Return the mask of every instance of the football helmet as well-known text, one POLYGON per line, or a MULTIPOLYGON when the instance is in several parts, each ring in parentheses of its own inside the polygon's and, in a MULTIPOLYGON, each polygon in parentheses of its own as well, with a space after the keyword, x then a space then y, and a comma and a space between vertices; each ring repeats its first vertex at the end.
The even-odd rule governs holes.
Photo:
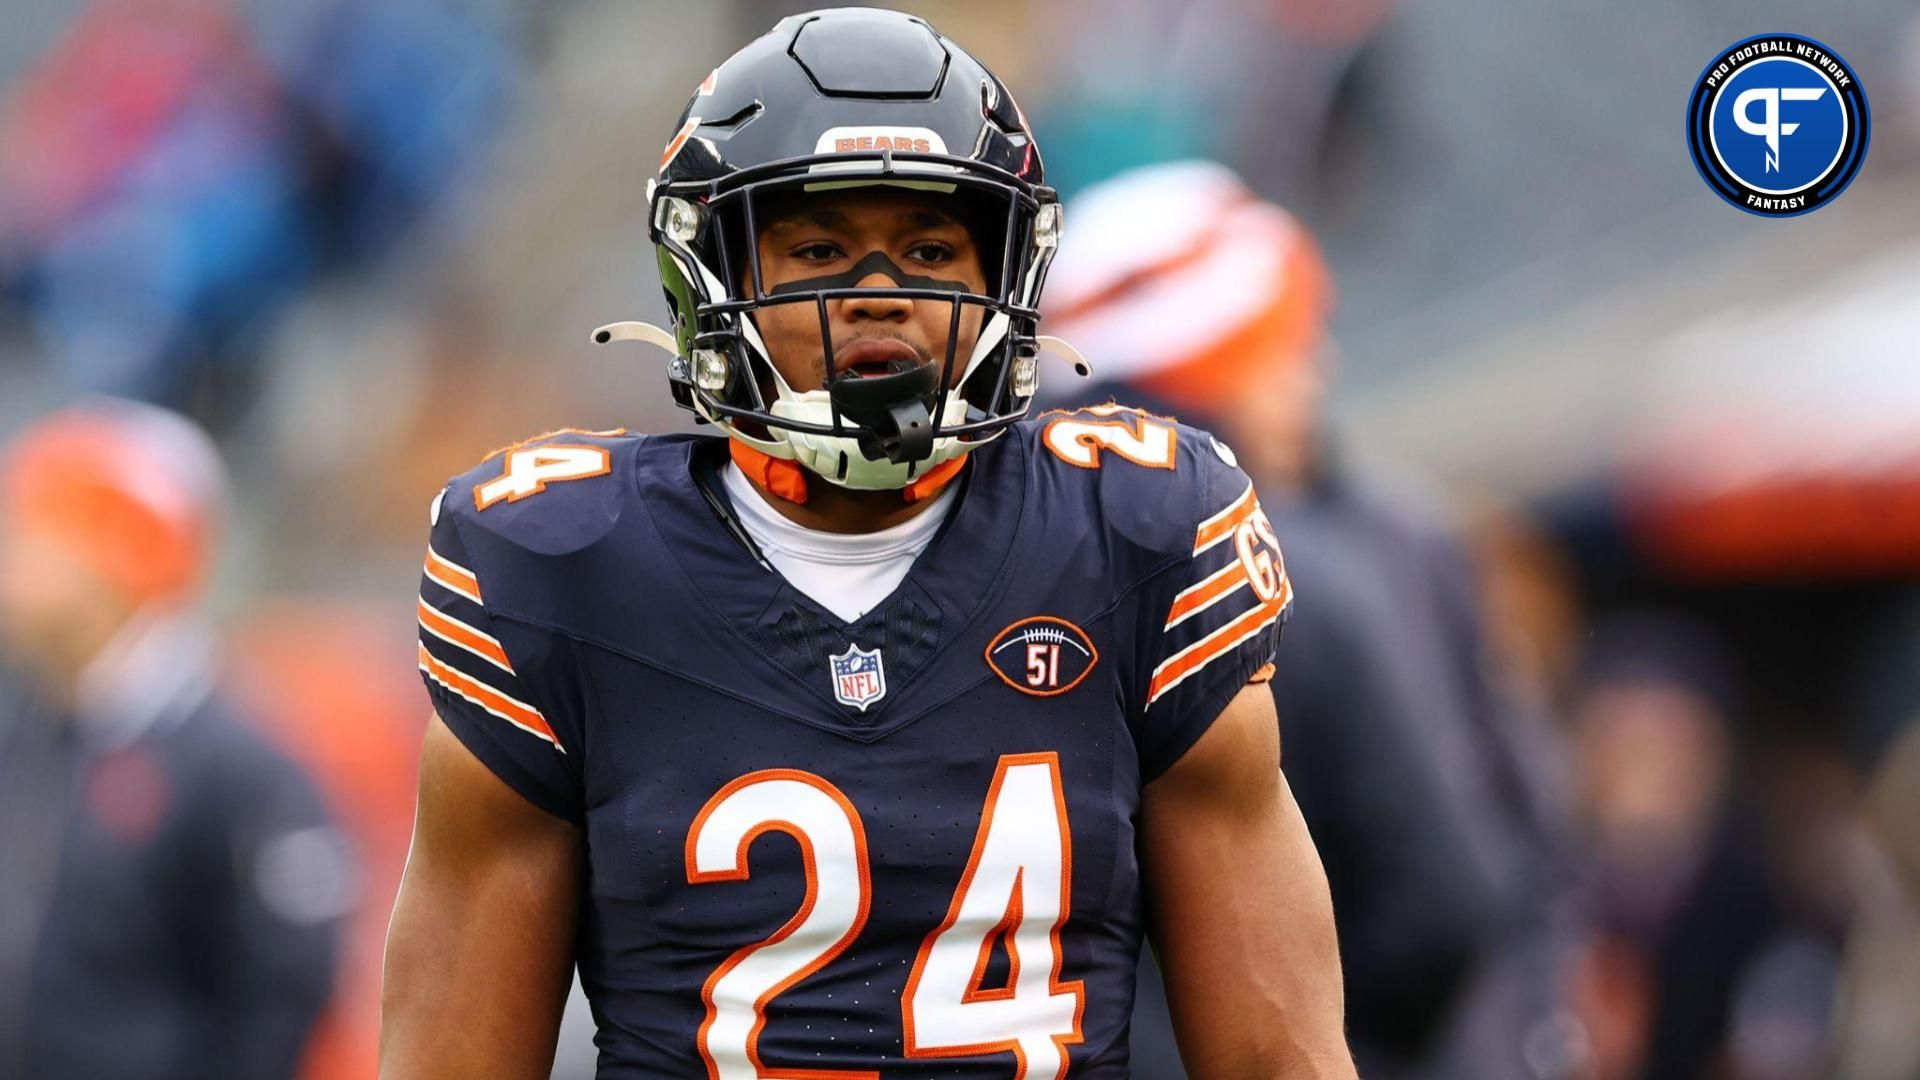
POLYGON ((616 323, 596 330, 595 341, 638 340, 665 347, 675 402, 766 455, 795 462, 835 484, 868 491, 901 488, 1023 418, 1036 392, 1038 353, 1049 347, 1089 371, 1072 348, 1037 335, 1038 299, 1064 224, 1057 195, 1044 184, 1041 155, 1023 116, 1004 85, 978 60, 917 17, 893 11, 836 8, 789 17, 716 68, 691 97, 649 189, 650 230, 673 323, 671 332, 642 323, 616 323), (988 284, 984 294, 905 275, 885 263, 895 288, 855 289, 855 273, 765 288, 755 242, 770 197, 883 184, 936 193, 960 202, 976 235, 988 284), (945 356, 868 376, 836 367, 827 304, 840 298, 877 295, 952 304, 945 356), (826 368, 823 388, 796 392, 771 362, 754 315, 774 304, 813 304, 818 310, 826 368), (959 355, 963 309, 981 308, 979 338, 967 355, 959 355))

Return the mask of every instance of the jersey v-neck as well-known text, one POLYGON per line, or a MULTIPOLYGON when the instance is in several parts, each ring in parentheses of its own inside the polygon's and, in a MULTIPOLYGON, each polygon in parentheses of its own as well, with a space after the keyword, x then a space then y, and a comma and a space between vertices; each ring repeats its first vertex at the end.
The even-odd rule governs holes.
POLYGON ((843 621, 852 624, 891 594, 906 576, 914 561, 929 545, 955 504, 956 488, 950 485, 918 515, 888 528, 865 533, 834 533, 805 527, 785 517, 733 462, 723 469, 726 492, 738 521, 776 571, 792 586, 843 621))
MULTIPOLYGON (((910 710, 919 675, 997 594, 1026 532, 1029 464, 1025 447, 1013 440, 993 440, 970 453, 967 469, 952 483, 952 503, 929 542, 892 591, 856 620, 846 621, 797 588, 748 547, 745 530, 726 519, 739 517, 721 474, 728 462, 724 437, 686 437, 672 467, 635 470, 634 482, 662 548, 714 616, 762 657, 785 672, 852 727, 877 735, 910 710), (889 689, 885 699, 861 712, 833 700, 827 658, 842 654, 848 645, 883 651, 889 689)), ((692 617, 694 612, 673 612, 669 617, 692 617)))

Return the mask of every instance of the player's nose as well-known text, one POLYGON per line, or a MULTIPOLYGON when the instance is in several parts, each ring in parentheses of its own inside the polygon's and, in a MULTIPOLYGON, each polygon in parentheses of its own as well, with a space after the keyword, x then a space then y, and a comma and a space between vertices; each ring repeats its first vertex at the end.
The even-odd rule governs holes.
POLYGON ((855 289, 876 291, 850 298, 844 302, 844 311, 848 318, 905 321, 912 311, 913 300, 881 291, 900 288, 900 284, 887 274, 875 271, 855 283, 855 289))

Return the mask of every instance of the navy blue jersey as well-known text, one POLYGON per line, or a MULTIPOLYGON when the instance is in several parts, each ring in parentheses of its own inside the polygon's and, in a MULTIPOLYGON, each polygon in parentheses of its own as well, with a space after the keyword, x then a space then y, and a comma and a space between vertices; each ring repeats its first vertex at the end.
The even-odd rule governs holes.
POLYGON ((494 456, 441 493, 422 585, 420 663, 439 714, 470 750, 530 802, 584 827, 589 869, 577 962, 597 1022, 601 1077, 1122 1077, 1143 913, 1134 831, 1143 786, 1171 766, 1270 659, 1293 592, 1248 479, 1207 434, 1113 406, 1028 420, 971 454, 952 515, 898 589, 858 621, 846 624, 759 563, 715 508, 726 443, 717 437, 558 434, 494 456))

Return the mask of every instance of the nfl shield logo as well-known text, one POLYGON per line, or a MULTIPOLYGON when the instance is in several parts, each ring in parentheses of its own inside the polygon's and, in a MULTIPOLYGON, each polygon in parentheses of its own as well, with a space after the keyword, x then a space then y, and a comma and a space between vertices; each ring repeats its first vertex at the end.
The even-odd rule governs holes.
POLYGON ((855 707, 864 712, 870 704, 884 697, 886 690, 884 671, 880 650, 862 650, 850 642, 846 651, 839 655, 829 657, 835 696, 840 702, 855 707))

